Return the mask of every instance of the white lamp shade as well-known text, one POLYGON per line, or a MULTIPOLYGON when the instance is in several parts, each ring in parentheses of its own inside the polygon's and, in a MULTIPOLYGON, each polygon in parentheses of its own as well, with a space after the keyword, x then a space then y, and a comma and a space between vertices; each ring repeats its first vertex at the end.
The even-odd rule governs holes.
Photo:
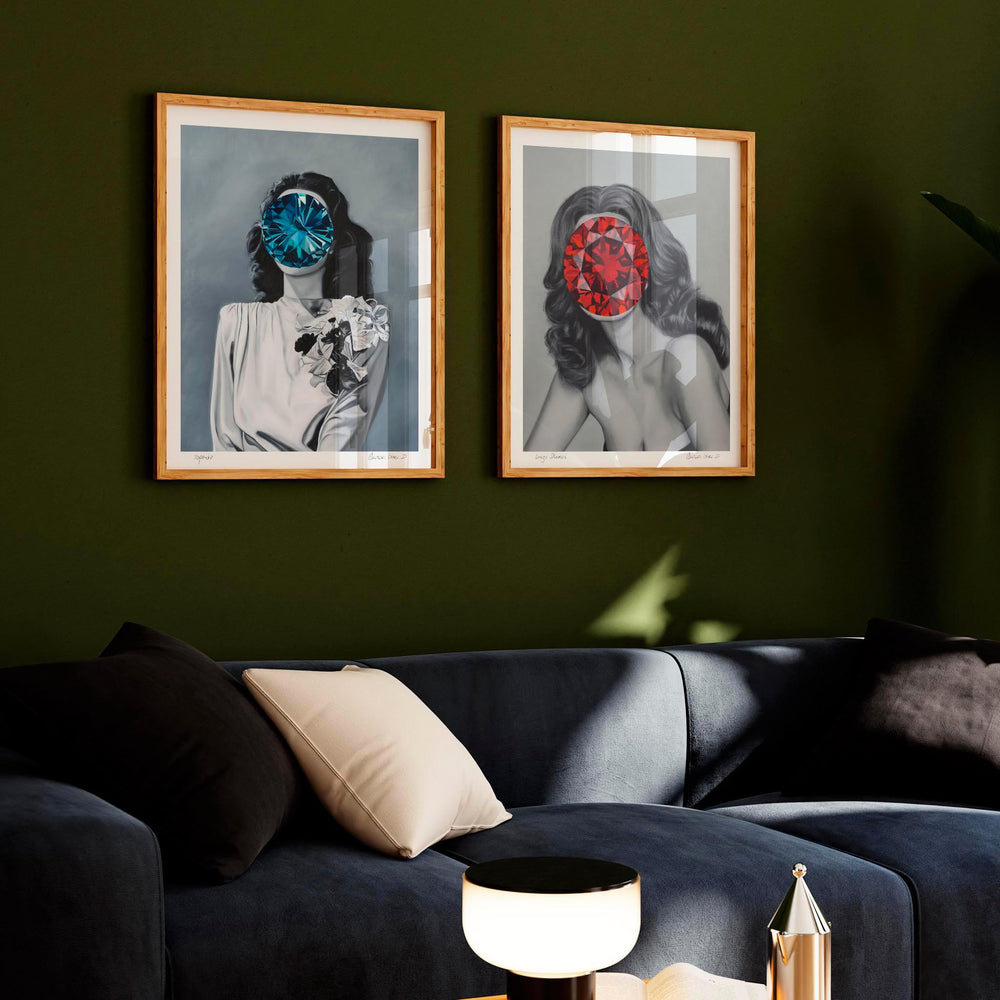
POLYGON ((463 876, 463 931, 472 950, 488 963, 521 975, 536 978, 560 978, 584 975, 614 964, 629 954, 637 941, 640 929, 640 887, 638 877, 630 884, 600 891, 564 893, 513 892, 484 887, 473 883, 463 876))

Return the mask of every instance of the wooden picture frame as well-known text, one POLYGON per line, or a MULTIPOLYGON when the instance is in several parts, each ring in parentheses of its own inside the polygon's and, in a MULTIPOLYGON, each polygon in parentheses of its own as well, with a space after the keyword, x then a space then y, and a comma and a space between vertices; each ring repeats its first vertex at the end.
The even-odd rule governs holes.
POLYGON ((365 478, 441 478, 444 474, 444 112, 160 93, 156 98, 156 440, 156 475, 158 479, 365 478))
POLYGON ((501 291, 499 326, 500 408, 499 474, 505 477, 564 476, 753 476, 755 471, 754 372, 755 136, 753 132, 506 116, 499 120, 499 280, 501 291))

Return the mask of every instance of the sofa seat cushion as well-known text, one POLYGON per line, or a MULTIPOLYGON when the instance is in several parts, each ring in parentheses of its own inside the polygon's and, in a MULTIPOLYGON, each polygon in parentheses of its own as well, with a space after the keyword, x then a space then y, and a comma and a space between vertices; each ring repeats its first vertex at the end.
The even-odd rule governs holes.
POLYGON ((809 867, 809 886, 835 931, 833 978, 836 997, 878 996, 881 1000, 913 1000, 912 919, 910 895, 901 877, 884 868, 803 839, 713 813, 672 806, 586 803, 513 809, 514 819, 492 830, 440 843, 435 849, 467 863, 507 857, 565 855, 590 857, 623 863, 640 871, 642 899, 642 929, 634 952, 615 968, 647 978, 673 962, 690 962, 712 973, 763 983, 767 924, 790 884, 792 864, 802 861, 809 867))
POLYGON ((461 926, 461 877, 464 865, 431 850, 410 861, 387 857, 357 843, 327 819, 324 830, 299 838, 272 843, 242 877, 225 885, 168 884, 165 896, 166 943, 170 962, 173 1000, 329 1000, 333 998, 377 997, 381 1000, 434 1000, 501 993, 504 975, 477 958, 466 945, 461 926))
MULTIPOLYGON (((834 847, 898 872, 908 883, 914 899, 918 977, 923 997, 983 997, 1000 995, 1000 912, 996 905, 997 887, 1000 883, 1000 813, 986 810, 917 804, 837 801, 819 803, 786 801, 727 805, 712 811, 834 847)), ((834 926, 834 955, 838 946, 839 920, 834 926)))

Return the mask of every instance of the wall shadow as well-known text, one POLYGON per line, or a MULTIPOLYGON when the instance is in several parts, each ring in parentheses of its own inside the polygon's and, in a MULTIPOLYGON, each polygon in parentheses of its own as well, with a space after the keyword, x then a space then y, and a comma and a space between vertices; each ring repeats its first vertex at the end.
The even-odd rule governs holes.
POLYGON ((939 323, 896 442, 893 591, 896 613, 944 630, 996 628, 1000 611, 987 605, 995 583, 995 567, 1000 556, 1000 527, 996 513, 1000 508, 1000 269, 978 275, 954 302, 939 323))

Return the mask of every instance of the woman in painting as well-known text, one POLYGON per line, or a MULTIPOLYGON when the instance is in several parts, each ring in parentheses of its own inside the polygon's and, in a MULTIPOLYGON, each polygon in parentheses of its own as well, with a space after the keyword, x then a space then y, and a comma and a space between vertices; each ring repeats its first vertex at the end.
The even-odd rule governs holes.
POLYGON ((328 176, 310 172, 286 175, 273 185, 262 203, 260 221, 251 228, 246 240, 256 301, 223 306, 217 331, 211 411, 213 441, 216 451, 363 451, 367 433, 384 391, 389 333, 387 309, 372 298, 371 236, 349 218, 346 198, 328 176))
POLYGON ((547 290, 545 309, 550 325, 544 340, 557 368, 525 447, 527 451, 566 451, 589 415, 601 425, 607 452, 729 449, 729 391, 724 372, 729 362, 729 332, 718 304, 699 295, 692 281, 687 254, 648 199, 627 184, 583 187, 561 204, 551 227, 551 260, 543 282, 547 290))

